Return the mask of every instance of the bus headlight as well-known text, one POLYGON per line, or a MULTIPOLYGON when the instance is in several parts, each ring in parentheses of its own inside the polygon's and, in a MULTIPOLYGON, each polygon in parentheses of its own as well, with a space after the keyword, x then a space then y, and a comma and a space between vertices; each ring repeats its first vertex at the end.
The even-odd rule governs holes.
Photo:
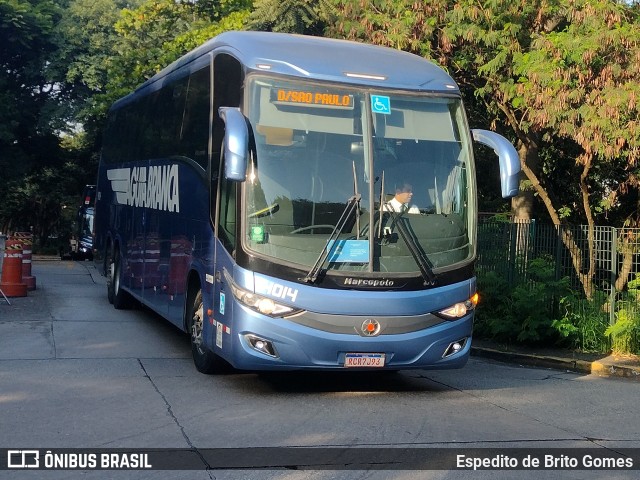
POLYGON ((464 302, 460 302, 453 305, 438 312, 437 311, 437 315, 449 319, 454 319, 461 318, 468 314, 470 311, 474 310, 478 302, 479 298, 478 294, 476 293, 468 300, 464 302))
POLYGON ((239 302, 257 312, 272 317, 284 317, 293 315, 298 313, 303 310, 286 305, 281 304, 267 297, 250 292, 239 287, 230 282, 232 292, 234 296, 239 302))

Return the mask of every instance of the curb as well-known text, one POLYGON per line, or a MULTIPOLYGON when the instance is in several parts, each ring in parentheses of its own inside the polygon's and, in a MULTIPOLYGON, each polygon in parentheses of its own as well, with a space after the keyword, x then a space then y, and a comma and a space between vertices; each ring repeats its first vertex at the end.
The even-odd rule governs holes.
POLYGON ((622 357, 610 356, 592 363, 592 373, 596 375, 631 379, 636 381, 640 380, 640 366, 636 361, 622 357))
POLYGON ((640 380, 640 364, 637 358, 630 357, 610 356, 594 361, 589 361, 566 357, 544 356, 515 352, 510 352, 484 347, 475 347, 471 346, 471 355, 495 360, 507 363, 516 363, 522 365, 532 366, 562 370, 605 377, 623 378, 633 380, 640 380))

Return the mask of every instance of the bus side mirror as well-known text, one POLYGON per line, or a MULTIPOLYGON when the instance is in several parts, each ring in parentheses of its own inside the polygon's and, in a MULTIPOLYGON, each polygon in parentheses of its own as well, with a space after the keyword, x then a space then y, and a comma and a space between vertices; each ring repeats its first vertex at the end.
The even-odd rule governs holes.
POLYGON ((498 156, 499 160, 502 197, 509 198, 517 195, 519 191, 519 184, 520 162, 518 154, 513 145, 503 136, 494 132, 486 130, 474 129, 472 131, 474 140, 487 146, 493 149, 498 156))
POLYGON ((226 125, 224 141, 224 154, 225 176, 228 180, 239 181, 244 181, 246 177, 249 139, 249 133, 246 119, 239 108, 227 107, 219 107, 219 115, 226 125))

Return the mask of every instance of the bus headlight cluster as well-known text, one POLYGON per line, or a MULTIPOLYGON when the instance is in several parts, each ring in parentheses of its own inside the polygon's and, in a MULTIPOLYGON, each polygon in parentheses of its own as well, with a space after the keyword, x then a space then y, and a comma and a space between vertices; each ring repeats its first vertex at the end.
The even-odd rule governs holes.
POLYGON ((453 305, 438 312, 437 314, 448 319, 453 319, 462 318, 475 308, 479 300, 478 294, 476 292, 471 298, 464 302, 460 302, 453 305))
POLYGON ((302 310, 287 305, 281 304, 267 297, 250 292, 237 286, 230 282, 232 292, 235 298, 244 305, 262 314, 274 317, 286 317, 300 312, 302 310))

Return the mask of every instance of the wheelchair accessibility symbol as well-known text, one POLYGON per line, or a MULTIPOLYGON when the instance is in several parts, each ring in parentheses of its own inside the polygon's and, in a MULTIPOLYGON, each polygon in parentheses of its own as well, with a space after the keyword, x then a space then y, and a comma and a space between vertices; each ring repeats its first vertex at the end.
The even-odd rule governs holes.
POLYGON ((371 95, 371 105, 373 113, 387 114, 391 114, 390 103, 390 97, 377 95, 371 95))

